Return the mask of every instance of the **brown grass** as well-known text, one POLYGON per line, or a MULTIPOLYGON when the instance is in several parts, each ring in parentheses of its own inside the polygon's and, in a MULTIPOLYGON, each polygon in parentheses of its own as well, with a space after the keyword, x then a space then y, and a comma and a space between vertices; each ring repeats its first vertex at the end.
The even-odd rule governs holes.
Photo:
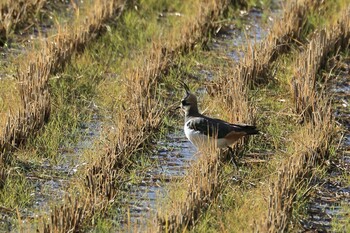
POLYGON ((295 140, 295 153, 289 158, 281 163, 277 173, 277 177, 272 179, 269 187, 270 191, 269 204, 267 216, 259 223, 257 228, 259 232, 281 232, 288 231, 288 227, 291 222, 291 215, 294 203, 296 199, 297 191, 307 183, 306 179, 308 179, 318 164, 326 159, 328 155, 328 151, 334 132, 334 127, 330 110, 330 107, 328 103, 323 103, 323 106, 318 109, 321 114, 313 118, 314 123, 306 126, 294 136, 295 140))
POLYGON ((0 2, 0 43, 4 43, 7 38, 11 32, 22 25, 27 25, 29 21, 33 21, 46 2, 46 0, 8 0, 0 2))
MULTIPOLYGON (((300 30, 305 19, 307 10, 314 6, 313 1, 298 2, 298 4, 291 4, 285 12, 283 19, 278 21, 274 26, 265 40, 256 47, 248 46, 243 61, 237 65, 233 64, 229 65, 230 70, 221 72, 225 75, 221 75, 208 86, 208 93, 211 98, 208 109, 213 109, 222 108, 220 112, 224 113, 223 118, 231 122, 254 123, 254 110, 249 103, 247 91, 247 87, 258 80, 262 77, 266 77, 269 72, 268 67, 279 54, 286 52, 286 48, 290 42, 297 40, 301 37, 300 30), (234 78, 226 76, 225 74, 234 74, 234 78)), ((223 184, 220 180, 222 165, 220 165, 218 154, 212 151, 209 153, 204 153, 199 161, 193 166, 180 184, 173 188, 170 194, 178 198, 170 198, 169 203, 165 204, 158 213, 158 221, 161 231, 172 232, 185 229, 194 224, 202 210, 210 204, 220 190, 223 184), (178 190, 182 190, 181 198, 178 190)), ((235 146, 237 151, 244 145, 243 141, 235 146)))
MULTIPOLYGON (((234 74, 234 78, 225 76, 221 76, 209 85, 210 105, 209 109, 221 108, 225 119, 232 122, 245 122, 250 123, 254 122, 254 110, 248 105, 247 87, 254 83, 267 83, 270 65, 280 55, 290 50, 290 43, 299 43, 303 37, 303 30, 307 14, 310 10, 319 6, 313 1, 293 1, 287 8, 281 20, 277 21, 264 41, 255 47, 249 46, 241 63, 230 72, 223 71, 224 74, 234 74)), ((319 98, 313 116, 313 123, 306 126, 295 135, 295 153, 291 158, 279 165, 277 181, 272 183, 270 189, 272 193, 269 199, 269 213, 265 212, 266 208, 261 208, 258 212, 268 214, 262 222, 268 222, 262 228, 260 224, 255 229, 262 232, 270 231, 279 232, 285 230, 290 219, 291 205, 295 199, 295 193, 304 177, 310 173, 310 168, 315 167, 315 162, 327 155, 329 144, 332 138, 332 132, 333 128, 331 118, 330 109, 327 101, 319 98)), ((208 164, 194 165, 182 182, 173 189, 173 195, 181 198, 171 198, 158 214, 159 221, 162 231, 177 231, 186 229, 196 221, 201 209, 207 207, 219 191, 222 183, 218 182, 222 167, 215 156, 213 172, 202 173, 199 171, 207 171, 208 164), (180 188, 186 186, 184 190, 180 188)), ((347 33, 340 33, 338 39, 346 41, 343 36, 347 33)), ((259 190, 258 194, 267 193, 266 190, 259 190)))
MULTIPOLYGON (((141 52, 134 58, 132 63, 126 64, 127 68, 123 74, 114 86, 118 91, 112 94, 114 101, 117 103, 112 113, 115 129, 107 133, 107 139, 93 149, 88 156, 88 164, 84 171, 80 171, 85 180, 83 187, 80 181, 71 185, 76 186, 88 197, 89 206, 84 211, 87 213, 83 216, 92 216, 88 213, 99 213, 112 204, 119 193, 119 189, 126 178, 125 171, 131 162, 131 157, 144 149, 147 145, 148 140, 158 128, 166 108, 159 100, 157 92, 157 84, 162 72, 165 72, 172 64, 172 60, 176 58, 178 54, 188 51, 197 43, 210 28, 210 22, 217 17, 225 6, 225 1, 217 3, 213 1, 207 1, 205 2, 198 1, 191 3, 197 6, 190 8, 198 10, 187 16, 180 19, 179 23, 166 37, 159 39, 154 39, 152 47, 141 52)), ((52 213, 57 216, 50 218, 53 219, 60 218, 60 221, 51 221, 49 224, 51 229, 58 227, 60 229, 68 229, 64 226, 50 226, 64 221, 62 214, 52 213)), ((88 218, 84 220, 88 223, 91 219, 88 218)), ((70 208, 75 208, 75 206, 70 206, 70 208)), ((74 212, 73 209, 68 212, 74 212)))
MULTIPOLYGON (((26 53, 24 58, 18 61, 18 67, 17 78, 20 103, 4 103, 19 107, 15 109, 13 107, 10 113, 6 115, 5 121, 0 122, 1 127, 0 136, 1 170, 11 159, 10 152, 26 141, 30 135, 34 134, 38 130, 46 123, 50 115, 50 96, 48 88, 48 82, 50 75, 63 67, 66 62, 68 62, 73 53, 82 49, 86 43, 98 36, 105 20, 118 15, 123 9, 124 5, 123 1, 102 1, 97 1, 88 9, 86 9, 83 19, 76 19, 76 23, 69 25, 61 26, 58 30, 57 34, 39 43, 38 48, 34 48, 26 53)), ((71 210, 74 212, 69 212, 70 205, 55 210, 51 220, 56 224, 60 224, 58 228, 52 228, 53 225, 44 224, 43 231, 50 229, 56 233, 60 228, 62 233, 71 226, 73 221, 80 216, 80 203, 74 205, 77 209, 71 210), (57 222, 59 218, 62 222, 57 222), (73 220, 66 219, 71 217, 73 220)), ((76 224, 81 223, 78 219, 76 224)))
POLYGON ((149 228, 147 232, 177 232, 182 231, 188 227, 193 226, 203 210, 206 209, 221 187, 220 186, 220 164, 218 154, 214 148, 208 148, 210 149, 197 154, 200 158, 191 166, 188 174, 184 176, 183 181, 174 185, 173 190, 166 199, 166 203, 160 208, 158 210, 158 216, 155 222, 153 222, 154 225, 149 228), (159 227, 158 230, 154 229, 155 225, 159 227))
POLYGON ((311 119, 313 114, 318 112, 316 105, 318 101, 318 96, 317 92, 320 87, 317 87, 317 76, 319 73, 321 68, 324 67, 331 52, 336 52, 347 47, 349 45, 350 31, 350 7, 347 10, 343 11, 340 18, 336 24, 331 26, 329 29, 323 30, 314 34, 309 44, 297 59, 294 72, 294 77, 291 84, 291 88, 292 90, 296 113, 301 115, 302 121, 305 120, 307 121, 311 119))
POLYGON ((331 108, 326 94, 320 90, 316 90, 317 77, 317 73, 323 62, 331 52, 336 52, 344 46, 348 46, 349 36, 348 28, 349 24, 349 8, 342 12, 338 25, 330 25, 329 29, 325 31, 321 31, 315 34, 304 52, 300 54, 295 65, 300 82, 303 82, 302 89, 292 92, 300 101, 297 109, 302 112, 309 112, 303 116, 308 118, 308 121, 301 131, 296 133, 294 137, 295 145, 295 153, 287 160, 282 162, 278 171, 278 176, 271 179, 270 186, 269 208, 267 214, 257 226, 258 231, 263 232, 281 232, 288 231, 293 206, 292 205, 295 201, 297 191, 301 186, 312 174, 313 170, 320 164, 327 159, 330 145, 334 135, 334 123, 332 119, 331 108))
POLYGON ((120 13, 124 6, 123 1, 108 1, 106 2, 101 0, 91 6, 91 10, 87 9, 87 14, 83 21, 79 20, 81 24, 66 25, 58 30, 58 34, 41 43, 38 49, 34 49, 28 52, 26 58, 20 62, 17 76, 19 84, 21 102, 21 106, 13 113, 7 117, 6 122, 1 125, 2 129, 0 135, 0 145, 1 157, 6 159, 6 153, 17 147, 26 140, 28 136, 36 132, 48 119, 50 112, 50 102, 48 90, 48 80, 51 74, 64 66, 74 52, 83 47, 85 43, 96 37, 101 29, 104 21, 120 13))
POLYGON ((288 52, 290 48, 290 44, 299 43, 303 37, 303 30, 308 12, 317 7, 319 3, 317 1, 307 0, 296 0, 294 1, 288 1, 281 19, 276 19, 276 22, 264 40, 255 46, 250 46, 245 50, 244 57, 240 65, 240 73, 244 75, 250 86, 255 83, 266 83, 271 78, 267 76, 270 74, 270 66, 275 59, 282 54, 288 52))

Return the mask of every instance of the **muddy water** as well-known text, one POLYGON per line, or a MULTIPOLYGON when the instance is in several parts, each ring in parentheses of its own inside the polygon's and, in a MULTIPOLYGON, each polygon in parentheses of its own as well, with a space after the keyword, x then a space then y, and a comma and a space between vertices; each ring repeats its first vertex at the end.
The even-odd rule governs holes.
POLYGON ((22 213, 23 217, 27 218, 28 220, 42 216, 49 213, 51 210, 50 206, 53 204, 57 207, 63 199, 66 194, 66 189, 68 186, 68 180, 78 171, 79 167, 84 166, 81 162, 81 156, 83 151, 92 147, 93 141, 100 136, 102 125, 96 113, 91 121, 82 125, 80 129, 81 140, 76 144, 70 148, 62 148, 57 157, 58 162, 55 164, 51 164, 48 160, 41 165, 40 170, 46 170, 46 172, 37 172, 39 173, 32 172, 27 175, 28 181, 29 179, 36 190, 30 195, 33 196, 34 202, 33 208, 22 213))
POLYGON ((344 133, 340 140, 340 147, 335 157, 331 159, 331 163, 325 177, 320 178, 316 177, 313 182, 316 187, 316 191, 307 205, 307 218, 300 222, 306 231, 310 230, 320 232, 349 232, 350 230, 342 227, 344 221, 349 218, 350 196, 350 181, 344 177, 350 175, 350 58, 348 58, 348 62, 344 63, 343 69, 337 77, 333 80, 330 90, 334 97, 334 115, 336 120, 344 129, 344 133), (337 228, 332 228, 336 221, 337 228), (347 213, 344 206, 348 207, 347 213))
MULTIPOLYGON (((148 172, 139 185, 131 187, 130 192, 130 199, 127 204, 128 213, 126 219, 121 222, 123 231, 133 231, 143 232, 146 228, 149 218, 156 210, 158 198, 164 196, 166 184, 177 179, 182 177, 191 166, 191 161, 196 160, 196 150, 192 144, 186 139, 182 129, 182 120, 176 133, 172 133, 168 135, 166 140, 157 143, 157 149, 151 158, 157 165, 148 172)), ((209 44, 209 49, 219 56, 223 55, 238 62, 243 55, 240 51, 246 46, 248 40, 252 40, 252 43, 257 42, 263 39, 267 32, 262 26, 262 11, 254 9, 249 12, 242 11, 240 16, 241 18, 242 27, 236 28, 234 21, 225 23, 218 31, 211 44, 209 44)), ((207 79, 213 79, 213 72, 209 70, 203 69, 199 72, 207 79)), ((201 95, 205 94, 205 90, 199 90, 197 94, 201 95)))
POLYGON ((175 180, 185 175, 186 171, 190 166, 191 161, 195 159, 195 153, 196 149, 185 137, 182 132, 177 132, 169 135, 164 140, 157 143, 155 153, 151 156, 151 160, 156 164, 152 169, 148 170, 139 185, 131 187, 131 190, 129 194, 128 206, 129 217, 122 223, 125 223, 133 228, 135 227, 141 231, 146 224, 149 218, 153 214, 156 209, 158 197, 164 195, 164 188, 165 184, 175 180))

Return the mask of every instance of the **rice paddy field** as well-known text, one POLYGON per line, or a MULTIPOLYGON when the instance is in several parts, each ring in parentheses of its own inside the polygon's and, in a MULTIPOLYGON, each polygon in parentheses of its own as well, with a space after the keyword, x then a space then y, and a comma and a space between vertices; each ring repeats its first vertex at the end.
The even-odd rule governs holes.
POLYGON ((70 0, 1 0, 0 5, 0 232, 350 232, 350 0, 191 0, 70 0), (183 131, 184 113, 178 108, 185 93, 180 83, 185 82, 198 98, 200 112, 230 122, 256 125, 261 134, 242 139, 233 146, 233 154, 214 148, 204 148, 199 151, 187 140, 183 131))

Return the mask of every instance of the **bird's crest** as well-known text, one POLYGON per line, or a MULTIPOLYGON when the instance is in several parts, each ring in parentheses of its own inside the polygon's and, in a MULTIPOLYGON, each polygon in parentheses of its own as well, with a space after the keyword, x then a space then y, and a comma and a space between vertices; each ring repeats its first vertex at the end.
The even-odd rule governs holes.
POLYGON ((191 94, 191 92, 187 84, 182 81, 179 81, 180 85, 185 89, 186 95, 187 96, 191 94))

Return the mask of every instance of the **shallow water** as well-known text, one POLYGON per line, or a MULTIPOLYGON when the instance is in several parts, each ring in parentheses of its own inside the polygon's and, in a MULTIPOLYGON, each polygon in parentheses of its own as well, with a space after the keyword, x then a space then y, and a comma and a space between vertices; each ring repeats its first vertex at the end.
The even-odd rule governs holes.
POLYGON ((53 203, 57 206, 63 201, 66 193, 66 189, 68 186, 68 179, 74 175, 78 171, 79 167, 85 165, 81 163, 81 156, 83 151, 92 147, 93 142, 100 134, 102 127, 97 115, 95 115, 91 122, 85 124, 80 128, 81 139, 78 143, 68 150, 61 150, 63 151, 56 156, 59 161, 57 164, 51 165, 49 161, 43 162, 40 169, 47 170, 47 176, 42 176, 38 177, 35 173, 31 173, 27 174, 28 180, 31 181, 35 188, 35 191, 31 194, 34 199, 34 204, 32 209, 22 213, 23 217, 29 218, 37 218, 40 212, 40 216, 47 214, 51 211, 50 205, 53 203))
POLYGON ((155 214, 158 199, 164 194, 165 190, 164 188, 166 184, 177 179, 185 174, 187 169, 190 167, 190 163, 195 159, 196 148, 187 140, 181 132, 168 135, 166 139, 157 143, 155 153, 151 156, 151 160, 157 164, 151 168, 153 169, 147 171, 141 182, 137 185, 135 185, 130 188, 128 204, 129 219, 124 221, 122 224, 128 222, 129 225, 133 226, 135 225, 140 230, 146 225, 149 217, 155 214))
MULTIPOLYGON (((226 23, 218 30, 216 35, 209 46, 211 50, 221 51, 237 62, 244 57, 243 49, 246 47, 248 41, 253 45, 261 40, 265 37, 268 32, 266 27, 262 27, 262 20, 263 12, 257 9, 253 9, 249 12, 243 11, 240 12, 242 18, 241 21, 242 25, 238 29, 234 21, 230 21, 226 23)), ((271 18, 267 19, 272 22, 274 20, 271 18)))

